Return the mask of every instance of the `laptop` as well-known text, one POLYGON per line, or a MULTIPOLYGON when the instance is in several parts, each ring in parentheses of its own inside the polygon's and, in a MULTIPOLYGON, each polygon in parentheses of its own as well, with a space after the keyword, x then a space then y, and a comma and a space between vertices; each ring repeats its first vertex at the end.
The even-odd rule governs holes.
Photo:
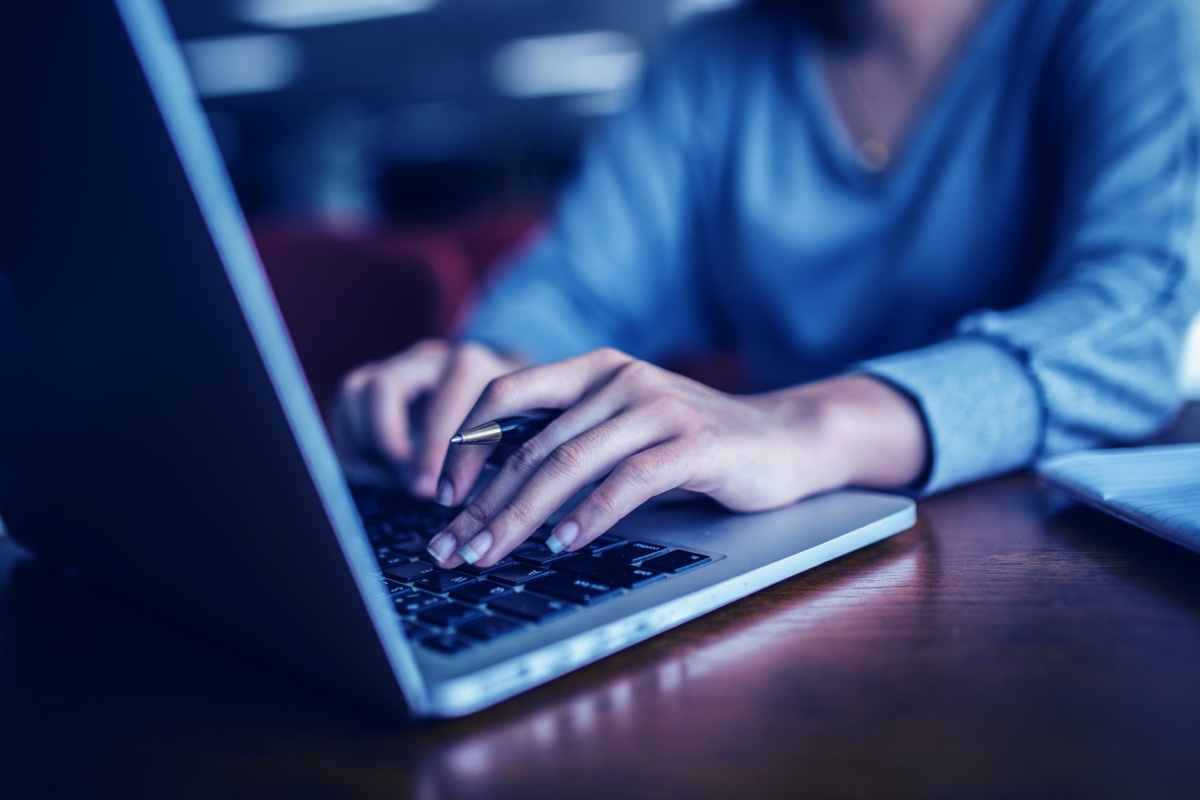
POLYGON ((155 0, 118 0, 114 3, 24 4, 16 31, 28 43, 29 91, 17 115, 20 155, 16 185, 6 188, 22 201, 4 260, 13 306, 0 356, 0 513, 11 535, 37 553, 140 600, 169 618, 239 643, 385 715, 446 718, 479 710, 808 569, 904 530, 916 520, 913 501, 863 490, 829 493, 768 514, 736 515, 702 503, 653 503, 632 514, 589 551, 554 561, 536 539, 497 571, 446 573, 423 562, 424 538, 445 522, 445 511, 388 489, 351 488, 342 474, 290 343, 164 12, 155 0))
POLYGON ((1073 452, 1052 458, 1038 465, 1038 472, 1044 483, 1071 498, 1105 512, 1174 543, 1200 553, 1200 443, 1159 445, 1073 452))

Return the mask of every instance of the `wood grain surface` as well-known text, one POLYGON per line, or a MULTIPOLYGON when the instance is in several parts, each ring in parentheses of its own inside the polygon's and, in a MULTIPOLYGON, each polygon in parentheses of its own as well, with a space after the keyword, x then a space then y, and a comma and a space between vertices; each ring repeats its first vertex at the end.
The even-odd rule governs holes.
MULTIPOLYGON (((459 721, 388 725, 267 664, 43 565, 0 539, 0 797, 314 798, 591 797, 1016 797, 1200 797, 1200 557, 1093 511, 1063 503, 1025 475, 970 486, 920 503, 918 526, 894 538, 804 574, 494 708, 459 721)), ((1173 431, 1173 439, 1200 439, 1194 407, 1173 431)))

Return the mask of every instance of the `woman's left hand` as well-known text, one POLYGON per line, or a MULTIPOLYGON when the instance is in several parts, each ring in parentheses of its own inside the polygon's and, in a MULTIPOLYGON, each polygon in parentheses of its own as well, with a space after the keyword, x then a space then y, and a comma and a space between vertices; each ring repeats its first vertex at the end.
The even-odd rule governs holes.
MULTIPOLYGON (((464 428, 536 408, 559 408, 565 411, 533 439, 517 447, 491 481, 430 546, 430 551, 447 569, 465 562, 490 566, 512 551, 582 488, 599 480, 599 485, 555 527, 547 544, 554 550, 578 550, 645 501, 674 487, 704 493, 735 511, 756 511, 784 506, 810 494, 851 484, 898 487, 915 479, 923 469, 926 448, 922 417, 907 396, 867 376, 848 376, 760 396, 729 395, 608 348, 567 360, 521 370, 493 380, 465 421, 464 428)), ((467 496, 478 479, 491 447, 453 447, 446 461, 439 497, 451 494, 457 503, 467 496)))

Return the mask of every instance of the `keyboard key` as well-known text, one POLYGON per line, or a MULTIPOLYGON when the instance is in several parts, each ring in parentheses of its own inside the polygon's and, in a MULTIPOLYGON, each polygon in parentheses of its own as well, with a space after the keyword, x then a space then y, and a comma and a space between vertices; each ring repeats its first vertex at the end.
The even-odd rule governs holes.
POLYGON ((448 603, 443 605, 435 606, 421 611, 417 616, 420 621, 435 627, 450 627, 471 619, 482 616, 483 612, 469 606, 458 603, 448 603))
POLYGON ((677 573, 707 563, 712 560, 709 556, 682 550, 675 550, 666 554, 655 557, 642 563, 643 567, 670 573, 677 573))
POLYGON ((604 551, 603 557, 627 563, 633 563, 642 559, 665 552, 667 548, 663 546, 646 542, 634 541, 618 547, 604 551))
POLYGON ((540 566, 565 557, 570 554, 564 553, 554 553, 543 543, 532 542, 523 545, 513 552, 513 557, 518 561, 540 566))
POLYGON ((381 568, 389 568, 401 564, 407 564, 410 560, 407 556, 389 550, 382 553, 377 554, 377 562, 381 568))
POLYGON ((454 571, 439 570, 423 576, 412 582, 414 586, 433 592, 445 592, 458 587, 475 583, 477 578, 454 571))
POLYGON ((435 635, 437 632, 414 621, 406 620, 403 624, 405 635, 412 641, 418 641, 429 636, 435 635))
POLYGON ((483 641, 489 641, 524 630, 524 626, 518 623, 499 616, 492 615, 467 621, 458 626, 458 633, 483 641))
POLYGON ((488 599, 512 593, 511 588, 485 580, 481 580, 475 583, 452 590, 449 594, 451 598, 463 602, 473 604, 484 604, 488 599))
POLYGON ((453 635, 441 634, 422 639, 419 643, 424 647, 446 654, 454 654, 468 649, 472 646, 470 641, 453 635))
POLYGON ((404 584, 389 578, 384 577, 380 580, 391 597, 399 597, 412 592, 411 588, 404 584))
POLYGON ((398 565, 384 570, 385 575, 400 581, 409 582, 424 575, 429 574, 437 569, 433 565, 422 561, 415 561, 409 563, 398 565))
POLYGON ((625 539, 609 534, 604 534, 586 545, 581 551, 588 553, 598 553, 625 543, 625 539))
POLYGON ((394 599, 394 604, 398 612, 405 615, 414 615, 423 610, 439 605, 446 604, 446 600, 438 596, 421 591, 415 591, 402 597, 394 599))
POLYGON ((489 608, 517 617, 535 622, 540 622, 571 611, 574 607, 562 601, 545 598, 526 592, 520 592, 492 599, 487 604, 489 608))
POLYGON ((526 564, 514 564, 508 567, 488 573, 488 579, 511 586, 517 586, 536 578, 550 574, 550 569, 526 564))
POLYGON ((486 575, 498 570, 511 566, 515 563, 511 556, 507 556, 499 562, 491 567, 484 568, 472 565, 464 565, 457 568, 458 571, 471 575, 476 576, 486 575))
POLYGON ((619 591, 608 585, 596 582, 583 577, 566 573, 558 573, 527 583, 527 588, 542 594, 584 605, 590 605, 615 596, 619 591))
POLYGON ((566 571, 607 585, 625 588, 636 588, 665 577, 662 573, 594 556, 582 554, 576 554, 571 557, 555 563, 554 568, 559 571, 566 571))

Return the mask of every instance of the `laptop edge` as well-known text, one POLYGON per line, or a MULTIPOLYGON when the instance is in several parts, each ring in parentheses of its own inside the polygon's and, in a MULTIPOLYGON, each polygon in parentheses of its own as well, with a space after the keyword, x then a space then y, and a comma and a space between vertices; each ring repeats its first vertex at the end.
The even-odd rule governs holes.
MULTIPOLYGON (((267 283, 226 172, 164 12, 156 0, 115 0, 115 7, 144 76, 138 91, 149 94, 174 147, 175 157, 214 249, 211 255, 192 247, 187 257, 222 261, 227 286, 201 284, 202 278, 153 277, 151 289, 171 299, 175 280, 197 282, 183 287, 215 305, 236 303, 261 363, 253 365, 236 353, 206 352, 203 340, 179 346, 198 371, 143 385, 155 408, 189 405, 189 398, 219 385, 231 408, 225 421, 250 433, 212 431, 215 463, 196 465, 159 440, 82 442, 77 428, 35 439, 15 429, 28 413, 42 430, 53 430, 71 398, 59 405, 36 396, 5 411, 12 463, 25 458, 33 469, 7 467, 12 487, 0 486, 1 508, 15 535, 41 553, 88 560, 89 573, 286 662, 380 711, 395 715, 456 716, 487 706, 800 572, 905 529, 915 522, 915 506, 909 499, 867 492, 836 492, 769 515, 727 516, 713 534, 727 560, 639 592, 645 610, 622 598, 603 610, 588 609, 587 621, 557 642, 535 638, 525 651, 500 649, 447 670, 437 656, 414 652, 376 580, 377 565, 267 283), (201 508, 156 539, 150 525, 105 501, 123 490, 121 477, 102 474, 111 457, 166 495, 162 500, 147 491, 145 511, 155 517, 170 516, 172 484, 154 471, 159 456, 182 484, 206 481, 243 499, 244 520, 232 509, 201 508), (61 509, 45 515, 55 475, 73 455, 96 477, 96 493, 87 497, 115 543, 112 554, 77 536, 89 516, 61 509), (261 487, 264 505, 286 518, 277 524, 295 530, 296 554, 278 552, 282 535, 256 537, 255 526, 263 524, 251 499, 261 487), (208 587, 195 576, 222 572, 220 553, 205 553, 203 546, 240 550, 225 587, 208 587), (278 619, 282 630, 263 632, 261 622, 238 612, 246 603, 264 603, 262 616, 278 619), (812 530, 813 543, 798 552, 787 533, 799 527, 812 530), (730 551, 739 538, 764 543, 755 554, 730 551), (176 568, 189 569, 188 585, 171 579, 176 568), (272 429, 282 409, 287 431, 272 429), (147 533, 126 535, 127 524, 147 533), (47 535, 37 529, 48 515, 47 535), (263 588, 248 585, 262 576, 263 588)), ((50 395, 73 395, 89 388, 72 369, 41 363, 77 349, 96 325, 100 340, 116 342, 116 356, 104 351, 127 382, 138 379, 133 365, 118 361, 123 347, 158 358, 160 374, 168 357, 143 341, 156 312, 130 322, 143 330, 103 329, 102 312, 76 322, 56 307, 35 327, 50 344, 34 343, 37 362, 23 361, 25 379, 47 382, 50 395)), ((138 424, 137 393, 97 400, 114 428, 138 424)), ((167 263, 174 236, 119 243, 144 261, 167 263)), ((640 513, 622 524, 637 532, 676 511, 640 513)), ((121 286, 96 290, 99 303, 121 301, 121 286)), ((189 417, 162 411, 166 436, 189 417)), ((86 15, 112 14, 106 4, 91 4, 86 15)), ((80 199, 77 213, 88 213, 98 201, 80 199)), ((87 249, 65 245, 67 257, 78 259, 87 249)))

